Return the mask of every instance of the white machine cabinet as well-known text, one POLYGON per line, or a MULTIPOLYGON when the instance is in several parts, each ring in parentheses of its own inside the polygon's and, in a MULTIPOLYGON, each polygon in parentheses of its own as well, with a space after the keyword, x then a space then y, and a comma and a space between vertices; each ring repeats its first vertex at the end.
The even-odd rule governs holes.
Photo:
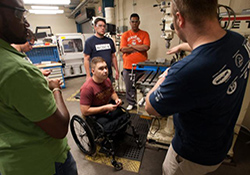
POLYGON ((83 34, 79 33, 66 33, 62 34, 58 34, 56 35, 62 63, 66 64, 65 65, 63 69, 64 71, 64 77, 71 77, 75 76, 84 75, 86 74, 84 67, 84 54, 83 56, 84 44, 85 42, 83 34))

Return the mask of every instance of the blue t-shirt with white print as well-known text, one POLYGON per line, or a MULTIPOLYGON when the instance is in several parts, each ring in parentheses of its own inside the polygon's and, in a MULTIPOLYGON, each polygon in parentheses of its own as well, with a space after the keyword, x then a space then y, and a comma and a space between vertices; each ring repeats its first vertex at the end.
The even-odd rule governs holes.
POLYGON ((150 95, 150 102, 152 106, 157 112, 163 116, 174 114, 175 135, 172 141, 173 148, 182 157, 196 163, 204 165, 214 165, 223 161, 232 143, 234 127, 240 111, 246 87, 249 69, 250 45, 244 37, 232 31, 227 31, 226 35, 220 39, 214 42, 202 45, 193 50, 190 54, 182 60, 171 66, 165 79, 161 85, 150 95))
POLYGON ((91 58, 99 56, 101 57, 105 60, 108 66, 109 72, 110 74, 112 71, 111 67, 112 65, 112 54, 116 52, 116 51, 113 40, 105 36, 103 38, 99 38, 94 35, 92 36, 86 40, 84 49, 84 53, 88 55, 90 55, 90 59, 93 59, 91 58))

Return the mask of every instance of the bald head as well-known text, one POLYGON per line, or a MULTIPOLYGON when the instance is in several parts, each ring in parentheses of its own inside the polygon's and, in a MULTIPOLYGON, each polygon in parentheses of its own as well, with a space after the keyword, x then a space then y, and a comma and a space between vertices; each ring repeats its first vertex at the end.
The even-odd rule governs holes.
POLYGON ((9 43, 11 43, 22 44, 26 42, 27 32, 27 28, 29 25, 25 19, 24 16, 25 11, 22 0, 1 0, 0 3, 0 38, 4 40, 9 43))
POLYGON ((1 3, 14 7, 17 7, 24 8, 23 0, 1 0, 1 3))

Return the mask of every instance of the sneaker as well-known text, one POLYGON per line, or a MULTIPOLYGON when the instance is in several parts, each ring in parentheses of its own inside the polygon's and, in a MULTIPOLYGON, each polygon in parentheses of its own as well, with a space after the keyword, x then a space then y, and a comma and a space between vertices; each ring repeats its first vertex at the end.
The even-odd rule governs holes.
POLYGON ((134 107, 134 106, 129 104, 126 109, 127 110, 129 111, 133 109, 134 107))

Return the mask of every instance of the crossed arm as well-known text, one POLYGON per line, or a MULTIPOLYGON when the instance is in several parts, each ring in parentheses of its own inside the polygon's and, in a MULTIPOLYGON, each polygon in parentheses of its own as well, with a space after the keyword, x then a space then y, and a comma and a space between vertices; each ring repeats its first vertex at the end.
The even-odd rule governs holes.
POLYGON ((131 53, 138 52, 147 51, 151 48, 147 45, 127 45, 127 47, 125 47, 121 48, 121 52, 126 53, 131 53))

